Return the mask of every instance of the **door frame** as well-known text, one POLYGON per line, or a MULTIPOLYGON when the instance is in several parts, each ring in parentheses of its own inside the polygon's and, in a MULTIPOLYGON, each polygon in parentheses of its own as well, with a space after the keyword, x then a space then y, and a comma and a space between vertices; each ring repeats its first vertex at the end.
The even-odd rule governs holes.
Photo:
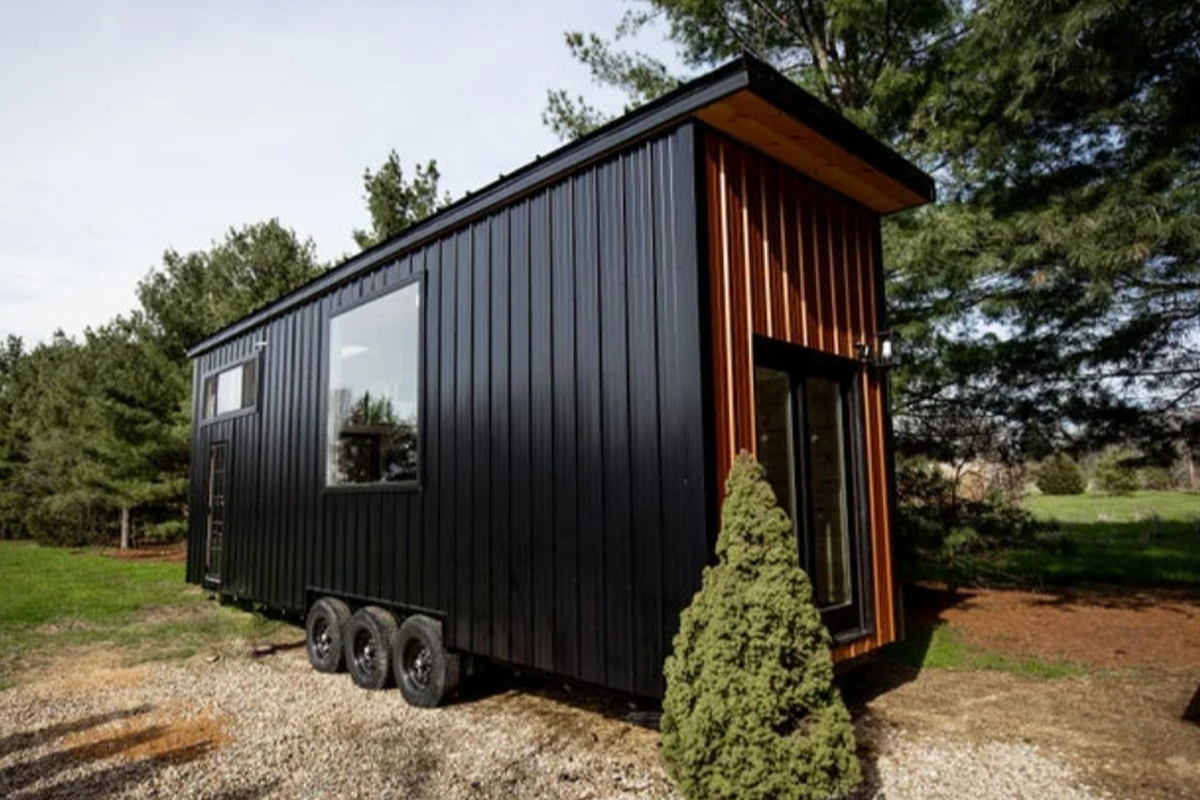
MULTIPOLYGON (((866 367, 860 362, 775 339, 755 335, 753 343, 753 367, 760 366, 786 373, 789 378, 789 386, 794 484, 791 488, 797 504, 796 516, 804 516, 803 522, 792 519, 801 566, 815 583, 815 540, 801 533, 811 527, 812 491, 806 429, 808 419, 804 409, 804 379, 809 376, 836 382, 840 388, 844 469, 847 492, 846 519, 848 529, 850 587, 852 598, 849 604, 820 611, 822 619, 836 643, 843 644, 871 634, 874 630, 874 588, 870 566, 872 559, 864 400, 861 373, 866 367)), ((794 511, 784 508, 790 518, 794 511)), ((754 434, 757 448, 757 428, 754 434)))

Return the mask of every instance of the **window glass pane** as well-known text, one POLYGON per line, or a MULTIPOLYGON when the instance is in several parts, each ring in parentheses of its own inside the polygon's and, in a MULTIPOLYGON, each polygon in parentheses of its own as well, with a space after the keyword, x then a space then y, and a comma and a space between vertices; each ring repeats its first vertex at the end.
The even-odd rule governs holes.
POLYGON ((404 481, 417 479, 419 304, 419 284, 414 283, 335 317, 330 322, 326 484, 337 485, 404 481))
POLYGON ((217 410, 217 377, 216 375, 205 378, 203 388, 203 395, 202 418, 207 419, 216 416, 217 410))
POLYGON ((243 366, 242 393, 242 397, 241 408, 248 408, 256 405, 257 400, 258 378, 257 374, 258 370, 258 359, 256 358, 246 362, 243 366))
POLYGON ((242 409, 243 366, 239 365, 219 374, 217 383, 216 400, 216 412, 219 415, 242 409))
POLYGON ((804 398, 810 483, 812 535, 815 552, 814 583, 817 605, 823 608, 845 604, 851 602, 849 542, 846 475, 842 417, 842 396, 840 383, 821 378, 809 377, 804 380, 804 398))
POLYGON ((758 461, 764 468, 767 479, 775 493, 777 501, 791 519, 795 519, 794 510, 793 447, 790 379, 788 373, 756 365, 755 376, 756 431, 758 461))

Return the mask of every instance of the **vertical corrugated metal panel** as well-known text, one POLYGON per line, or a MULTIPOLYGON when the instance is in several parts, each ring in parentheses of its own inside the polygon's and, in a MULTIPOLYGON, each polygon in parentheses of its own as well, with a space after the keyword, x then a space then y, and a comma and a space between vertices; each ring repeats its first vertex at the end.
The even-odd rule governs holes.
POLYGON ((533 570, 532 553, 532 503, 536 489, 532 485, 531 420, 532 395, 530 373, 530 203, 522 200, 509 209, 511 259, 510 284, 510 413, 511 440, 509 464, 511 483, 511 514, 509 576, 510 607, 509 620, 510 632, 509 659, 515 663, 532 665, 533 655, 531 636, 533 608, 532 593, 533 570))
POLYGON ((602 394, 599 370, 601 345, 599 286, 600 276, 598 206, 598 170, 589 170, 573 178, 572 208, 575 276, 573 308, 576 340, 575 426, 578 461, 577 484, 577 542, 580 571, 578 584, 580 655, 580 676, 585 680, 598 683, 603 681, 604 633, 604 550, 605 534, 603 485, 602 394))
POLYGON ((491 317, 490 422, 491 459, 490 485, 491 493, 491 530, 488 573, 491 588, 492 656, 502 660, 511 660, 511 611, 512 605, 510 572, 511 512, 511 465, 512 427, 510 395, 511 379, 510 333, 512 326, 510 283, 510 222, 508 213, 504 212, 491 220, 491 317))
POLYGON ((210 441, 229 441, 231 461, 229 559, 223 590, 281 607, 302 609, 312 588, 444 613, 448 640, 458 649, 648 696, 662 692, 661 667, 681 609, 699 585, 710 533, 705 439, 700 269, 698 265, 695 128, 688 124, 561 179, 358 276, 330 293, 197 358, 197 376, 262 349, 262 390, 257 413, 196 425, 189 578, 200 581, 203 568, 203 475, 210 441), (414 491, 324 490, 326 331, 331 316, 412 276, 422 276, 421 489, 414 491))
POLYGON ((550 254, 551 364, 553 452, 553 577, 552 663, 554 672, 579 675, 580 621, 578 602, 579 569, 578 552, 578 485, 576 361, 575 261, 573 179, 557 185, 550 190, 550 254))
MULTIPOLYGON (((753 339, 757 334, 852 359, 856 342, 872 340, 879 328, 880 287, 875 231, 879 221, 875 214, 744 145, 710 131, 705 136, 704 173, 709 239, 710 308, 713 322, 711 358, 716 446, 716 479, 722 482, 738 450, 754 450, 753 339)), ((886 410, 882 378, 869 370, 861 370, 867 514, 870 531, 874 634, 834 650, 837 659, 857 656, 895 639, 890 521, 887 505, 888 452, 885 441, 886 410)))
POLYGON ((555 388, 552 366, 552 295, 550 191, 543 191, 530 197, 530 330, 528 342, 531 386, 530 469, 533 489, 531 527, 532 553, 532 602, 529 620, 532 634, 532 664, 536 669, 553 671, 554 566, 557 534, 553 518, 555 455, 553 445, 553 404, 555 388))

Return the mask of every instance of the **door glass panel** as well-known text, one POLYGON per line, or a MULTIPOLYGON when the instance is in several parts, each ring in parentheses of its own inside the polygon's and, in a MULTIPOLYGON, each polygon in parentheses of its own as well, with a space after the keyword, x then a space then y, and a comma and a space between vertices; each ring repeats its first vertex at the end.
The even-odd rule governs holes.
POLYGON ((809 465, 812 531, 815 563, 813 567, 817 605, 823 609, 851 602, 849 541, 846 476, 842 412, 842 396, 840 383, 821 378, 809 377, 804 380, 804 397, 807 446, 809 465))
POLYGON ((757 458, 765 470, 767 480, 774 491, 778 503, 794 521, 794 469, 790 377, 786 372, 756 365, 755 381, 757 458))
POLYGON ((207 540, 205 572, 208 579, 216 581, 220 579, 220 569, 223 546, 224 528, 226 516, 226 474, 225 443, 215 443, 210 448, 209 465, 207 540))

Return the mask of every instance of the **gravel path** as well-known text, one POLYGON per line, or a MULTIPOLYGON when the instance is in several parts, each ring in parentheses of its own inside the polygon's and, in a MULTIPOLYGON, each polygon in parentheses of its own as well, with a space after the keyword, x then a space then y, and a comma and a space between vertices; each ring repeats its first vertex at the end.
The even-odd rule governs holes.
MULTIPOLYGON (((326 676, 311 671, 301 649, 254 659, 243 656, 126 668, 105 665, 103 652, 52 665, 41 680, 0 692, 0 797, 16 800, 98 797, 245 800, 257 798, 677 798, 659 763, 657 733, 616 719, 613 706, 587 700, 567 703, 560 694, 508 691, 431 712, 409 708, 395 691, 371 693, 355 688, 346 675, 326 676)), ((954 798, 1038 798, 1042 800, 1089 800, 1103 796, 1083 786, 1061 759, 1028 745, 984 744, 929 737, 874 720, 861 723, 869 785, 859 797, 892 800, 954 798)))

